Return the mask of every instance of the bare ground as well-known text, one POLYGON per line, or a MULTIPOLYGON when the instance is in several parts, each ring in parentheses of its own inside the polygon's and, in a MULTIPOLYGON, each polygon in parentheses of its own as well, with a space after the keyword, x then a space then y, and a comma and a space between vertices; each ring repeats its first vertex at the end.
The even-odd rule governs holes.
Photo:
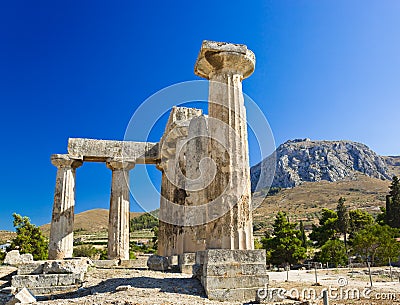
MULTIPOLYGON (((146 270, 124 269, 92 269, 87 274, 86 281, 81 289, 73 293, 56 296, 51 300, 37 302, 37 304, 56 305, 72 304, 87 305, 167 305, 234 304, 242 303, 211 301, 207 299, 199 282, 188 275, 177 273, 165 273, 146 270), (117 291, 117 286, 130 285, 126 291, 117 291)), ((313 286, 315 279, 314 271, 300 270, 293 270, 289 272, 289 281, 286 281, 287 272, 270 272, 270 282, 268 288, 284 288, 294 297, 296 289, 302 297, 302 290, 315 289, 317 297, 321 292, 323 288, 330 289, 339 296, 331 298, 330 304, 379 305, 400 305, 400 281, 396 278, 390 281, 389 277, 373 275, 373 286, 371 291, 366 290, 367 296, 363 295, 364 289, 370 289, 369 278, 364 267, 351 273, 349 269, 317 270, 317 279, 320 286, 313 286), (345 297, 343 294, 350 288, 360 290, 360 298, 345 297), (341 287, 343 292, 341 296, 340 292, 341 287), (382 300, 383 297, 390 300, 382 300)), ((15 268, 0 266, 0 285, 4 285, 15 268)), ((0 304, 3 304, 5 295, 0 294, 0 304)), ((321 300, 317 301, 321 304, 321 300)))

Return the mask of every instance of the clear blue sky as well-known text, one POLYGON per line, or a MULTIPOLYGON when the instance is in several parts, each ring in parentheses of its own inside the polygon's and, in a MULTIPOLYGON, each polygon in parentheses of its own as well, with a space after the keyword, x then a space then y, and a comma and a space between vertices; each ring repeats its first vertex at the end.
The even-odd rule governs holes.
MULTIPOLYGON (((135 109, 148 97, 164 87, 183 81, 198 79, 192 70, 203 39, 243 43, 255 52, 257 59, 256 71, 244 84, 244 91, 256 101, 270 123, 277 145, 291 138, 334 139, 345 139, 363 142, 382 155, 400 155, 399 127, 400 122, 400 1, 300 1, 167 1, 15 1, 0 2, 0 54, 1 150, 2 172, 0 179, 0 229, 12 229, 12 212, 29 216, 36 225, 50 222, 56 169, 49 161, 51 153, 66 153, 68 137, 83 137, 109 139, 122 139, 127 125, 135 109)), ((111 174, 104 164, 86 164, 77 171, 77 213, 92 208, 108 208, 111 174)), ((260 162, 252 157, 251 164, 260 162)), ((150 198, 156 204, 158 199, 150 198)))

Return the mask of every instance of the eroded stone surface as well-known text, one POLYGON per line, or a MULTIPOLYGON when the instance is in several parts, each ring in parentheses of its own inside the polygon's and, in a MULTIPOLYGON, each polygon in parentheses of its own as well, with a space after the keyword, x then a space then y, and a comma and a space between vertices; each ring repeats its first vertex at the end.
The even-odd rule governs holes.
POLYGON ((33 258, 32 254, 26 253, 28 254, 21 254, 20 255, 19 250, 12 250, 7 253, 6 256, 4 260, 4 264, 8 265, 17 266, 21 264, 27 264, 33 262, 33 258))
POLYGON ((166 257, 157 255, 153 255, 148 258, 147 265, 150 270, 157 271, 165 271, 168 269, 169 265, 168 259, 166 257))
POLYGON ((208 298, 220 301, 255 301, 258 289, 265 287, 269 283, 269 279, 265 262, 265 250, 239 250, 217 249, 212 249, 196 253, 197 271, 196 275, 200 280, 206 292, 208 298))
POLYGON ((74 159, 67 155, 61 155, 57 154, 51 156, 51 161, 57 168, 56 184, 55 188, 51 226, 50 230, 49 251, 49 259, 60 259, 72 257, 73 247, 73 230, 74 218, 75 196, 75 182, 76 168, 82 165, 82 161, 78 159, 74 159))
POLYGON ((114 259, 129 260, 129 226, 130 204, 129 181, 129 170, 133 169, 135 165, 135 162, 129 162, 120 158, 111 158, 113 159, 108 159, 106 164, 108 168, 112 170, 111 194, 109 214, 108 237, 108 259, 114 259))
POLYGON ((70 156, 83 159, 85 161, 105 162, 110 158, 115 158, 134 159, 137 163, 144 164, 153 164, 157 162, 159 154, 158 147, 158 143, 125 141, 103 140, 79 138, 70 138, 68 142, 68 152, 70 156))
POLYGON ((49 274, 78 273, 82 273, 87 272, 87 271, 89 264, 88 259, 84 258, 81 259, 77 258, 79 259, 57 260, 51 261, 47 261, 43 263, 43 273, 45 274, 49 274))

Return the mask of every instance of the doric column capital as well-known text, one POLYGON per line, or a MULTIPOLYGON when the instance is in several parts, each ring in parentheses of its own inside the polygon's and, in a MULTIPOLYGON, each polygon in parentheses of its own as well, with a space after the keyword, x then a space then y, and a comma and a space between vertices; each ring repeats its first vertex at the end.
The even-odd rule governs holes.
POLYGON ((203 41, 199 55, 195 65, 195 74, 206 79, 212 79, 213 75, 221 73, 226 74, 240 74, 243 79, 249 77, 254 72, 255 66, 255 54, 244 45, 220 42, 207 41, 203 41))
POLYGON ((111 158, 107 160, 106 163, 107 168, 111 169, 112 170, 124 170, 128 171, 134 168, 136 164, 135 160, 128 160, 124 158, 111 158))
POLYGON ((75 169, 79 167, 83 164, 83 161, 80 159, 75 158, 71 158, 68 154, 54 154, 52 155, 51 156, 51 163, 58 168, 73 168, 75 169))

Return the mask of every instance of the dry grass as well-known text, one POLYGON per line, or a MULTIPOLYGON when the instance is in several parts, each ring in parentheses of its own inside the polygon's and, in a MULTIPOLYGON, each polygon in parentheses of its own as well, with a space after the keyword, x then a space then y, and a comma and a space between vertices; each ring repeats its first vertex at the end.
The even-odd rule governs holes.
POLYGON ((12 240, 16 235, 16 233, 15 232, 5 231, 1 230, 0 233, 0 244, 3 244, 10 240, 12 240))

